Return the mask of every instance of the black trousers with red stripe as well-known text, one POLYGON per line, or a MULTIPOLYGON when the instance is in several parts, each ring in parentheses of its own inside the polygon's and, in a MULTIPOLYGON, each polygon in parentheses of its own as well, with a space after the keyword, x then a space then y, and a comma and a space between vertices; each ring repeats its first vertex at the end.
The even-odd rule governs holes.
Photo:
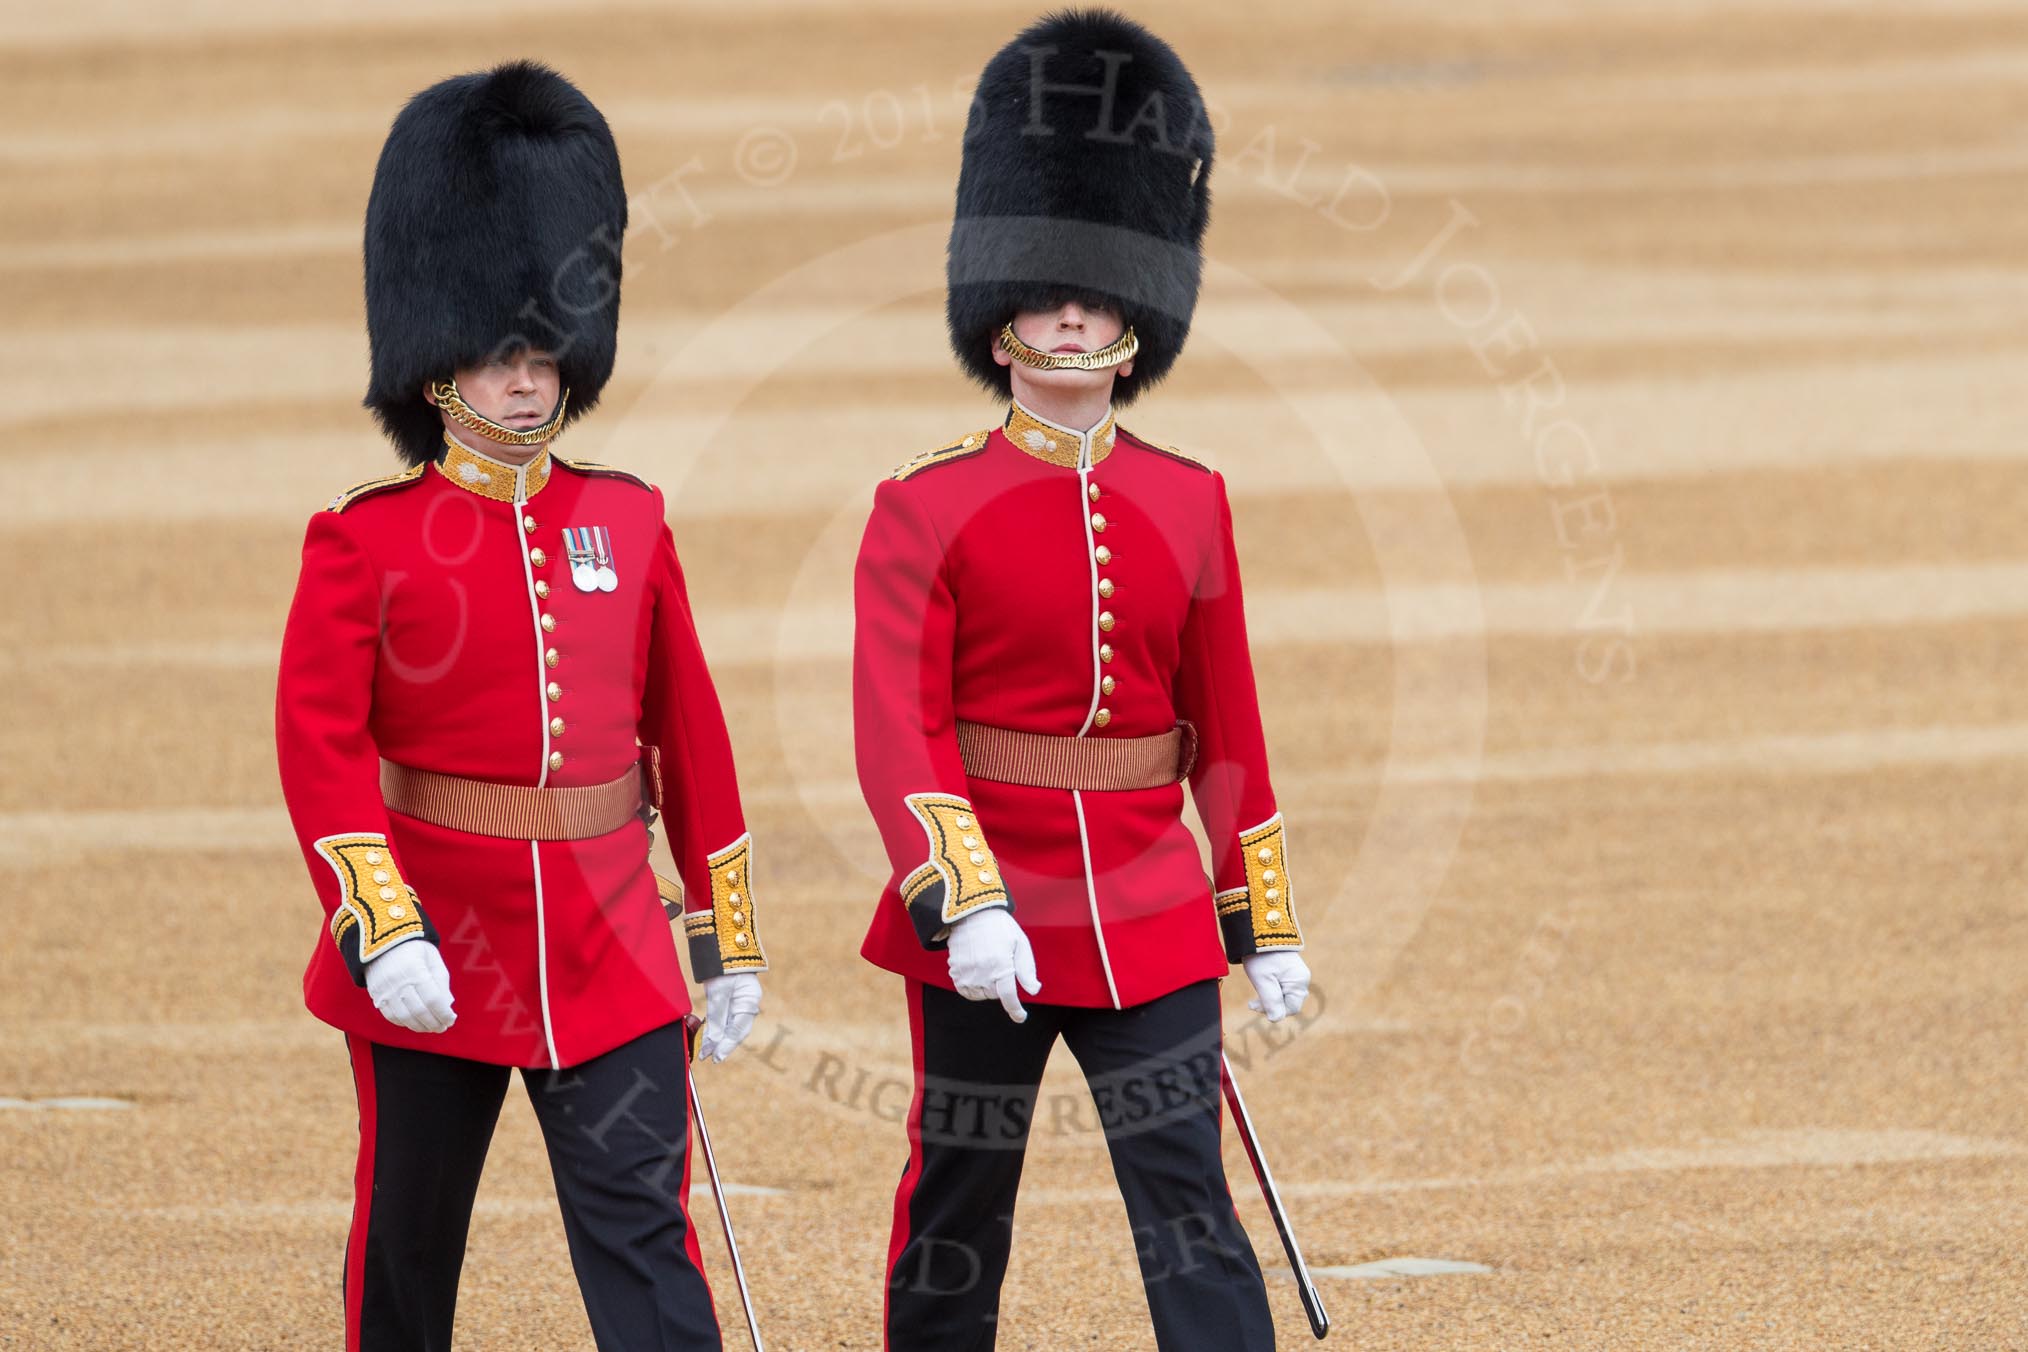
MULTIPOLYGON (((571 1258, 598 1348, 667 1352, 720 1349, 721 1339, 687 1206, 689 1182, 688 1111, 684 1031, 680 1022, 656 1029, 586 1063, 561 1071, 523 1070, 523 1079, 545 1139, 571 1258)), ((354 1209, 343 1278, 347 1352, 436 1352, 450 1348, 458 1285, 474 1196, 510 1076, 509 1067, 380 1044, 347 1035, 361 1115, 354 1209)))
POLYGON ((1128 1213, 1157 1344, 1165 1352, 1263 1352, 1274 1347, 1274 1332, 1260 1268, 1234 1208, 1220 1154, 1220 1008, 1216 981, 1203 981, 1142 1005, 1119 1010, 1028 1004, 1029 1020, 1015 1025, 996 1001, 972 1002, 941 988, 910 980, 908 990, 916 1088, 909 1115, 910 1156, 896 1197, 885 1309, 885 1346, 895 1352, 982 1352, 995 1346, 1000 1291, 1011 1247, 1016 1196, 1030 1130, 1090 1129, 1094 1115, 1080 1104, 1075 1118, 1053 1104, 1046 1121, 1036 1123, 1039 1082, 1056 1039, 1061 1035, 1083 1070, 1128 1213))

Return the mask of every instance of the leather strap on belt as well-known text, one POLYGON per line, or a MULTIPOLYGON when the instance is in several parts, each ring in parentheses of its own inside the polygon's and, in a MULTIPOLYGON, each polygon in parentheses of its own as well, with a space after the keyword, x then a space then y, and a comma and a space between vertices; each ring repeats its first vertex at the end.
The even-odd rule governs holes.
POLYGON ((380 774, 383 799, 389 809, 436 825, 479 835, 526 840, 577 840, 605 835, 639 817, 643 806, 645 765, 640 763, 610 782, 585 787, 545 788, 497 784, 408 767, 383 759, 380 774))
POLYGON ((1085 738, 1034 734, 959 720, 954 729, 961 759, 969 777, 1030 786, 1091 791, 1115 791, 1164 787, 1185 779, 1196 757, 1197 737, 1194 725, 1181 721, 1167 733, 1135 738, 1097 737, 1085 738))

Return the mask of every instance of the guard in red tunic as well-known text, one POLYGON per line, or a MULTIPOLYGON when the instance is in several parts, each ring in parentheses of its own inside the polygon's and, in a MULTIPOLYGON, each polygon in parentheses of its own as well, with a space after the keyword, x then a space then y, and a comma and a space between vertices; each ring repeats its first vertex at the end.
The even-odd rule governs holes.
POLYGON ((855 714, 860 782, 894 865, 862 952, 905 978, 915 1068, 908 1161, 895 1202, 884 1315, 886 1346, 911 1351, 992 1347, 1023 1153, 1047 1056, 1061 1035, 1086 1073, 1127 1208, 1160 1348, 1267 1349, 1275 1338, 1259 1266, 1234 1210, 1220 1158, 1220 978, 1241 962, 1270 1020, 1301 1008, 1309 983, 1282 819, 1270 781, 1224 479, 1200 462, 1120 428, 1112 411, 1166 372, 1184 345, 1197 295, 1214 143, 1195 81, 1171 49, 1140 26, 1107 11, 1068 12, 1031 26, 986 66, 972 105, 949 253, 947 318, 963 367, 1011 405, 1001 422, 914 458, 879 485, 856 571, 855 714), (1186 779, 1212 846, 1212 878, 1182 817, 1186 779))
POLYGON ((718 1061, 747 1034, 760 1004, 753 847, 742 817, 729 740, 696 632, 661 492, 629 473, 554 455, 551 439, 594 404, 614 365, 626 200, 615 143, 598 109, 553 70, 520 62, 444 81, 414 97, 396 119, 378 165, 367 214, 365 255, 372 408, 408 468, 341 493, 311 519, 280 661, 276 713, 280 779, 324 917, 303 981, 308 1008, 346 1035, 360 1105, 356 1195, 343 1279, 347 1349, 448 1348, 471 1205, 511 1068, 519 1066, 547 1142, 573 1262, 601 1349, 721 1345, 687 1204, 689 1168, 684 1017, 691 1007, 670 921, 679 916, 710 1016, 698 1049, 718 1061), (685 886, 657 879, 648 861, 657 810, 685 886))

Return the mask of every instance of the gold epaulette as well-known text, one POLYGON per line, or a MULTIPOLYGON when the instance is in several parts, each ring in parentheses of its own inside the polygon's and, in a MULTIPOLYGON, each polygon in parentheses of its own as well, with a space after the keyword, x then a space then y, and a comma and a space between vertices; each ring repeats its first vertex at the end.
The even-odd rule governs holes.
POLYGON ((426 465, 417 465, 397 474, 368 480, 350 487, 333 498, 327 505, 326 511, 341 512, 358 500, 376 493, 414 482, 423 474, 426 465))
POLYGON ((990 429, 967 434, 958 441, 918 455, 898 466, 891 474, 891 478, 898 481, 905 480, 926 469, 977 454, 985 448, 990 434, 990 429))
POLYGON ((1121 426, 1118 430, 1143 447, 1205 472, 1211 472, 1212 467, 1204 462, 1171 446, 1150 441, 1133 433, 1128 429, 1121 426))
POLYGON ((652 491, 652 485, 646 480, 628 471, 603 463, 571 459, 552 454, 552 459, 570 469, 583 474, 617 478, 629 481, 644 489, 652 491))

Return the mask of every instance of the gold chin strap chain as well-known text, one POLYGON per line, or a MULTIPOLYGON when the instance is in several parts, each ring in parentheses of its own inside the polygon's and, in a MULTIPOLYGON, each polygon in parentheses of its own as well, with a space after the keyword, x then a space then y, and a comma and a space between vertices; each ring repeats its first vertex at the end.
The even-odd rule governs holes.
POLYGON ((999 334, 999 343, 1011 358, 1026 366, 1040 370, 1072 369, 1083 370, 1105 369, 1121 364, 1135 356, 1138 350, 1138 337, 1130 326, 1116 342, 1095 351, 1072 353, 1047 353, 1032 347, 1019 338, 1010 321, 999 334))
POLYGON ((476 412, 463 400, 454 380, 432 383, 431 389, 440 408, 461 425, 489 439, 502 444, 526 446, 553 440, 564 419, 569 395, 568 387, 563 390, 552 416, 544 424, 525 430, 516 430, 495 422, 476 412))

